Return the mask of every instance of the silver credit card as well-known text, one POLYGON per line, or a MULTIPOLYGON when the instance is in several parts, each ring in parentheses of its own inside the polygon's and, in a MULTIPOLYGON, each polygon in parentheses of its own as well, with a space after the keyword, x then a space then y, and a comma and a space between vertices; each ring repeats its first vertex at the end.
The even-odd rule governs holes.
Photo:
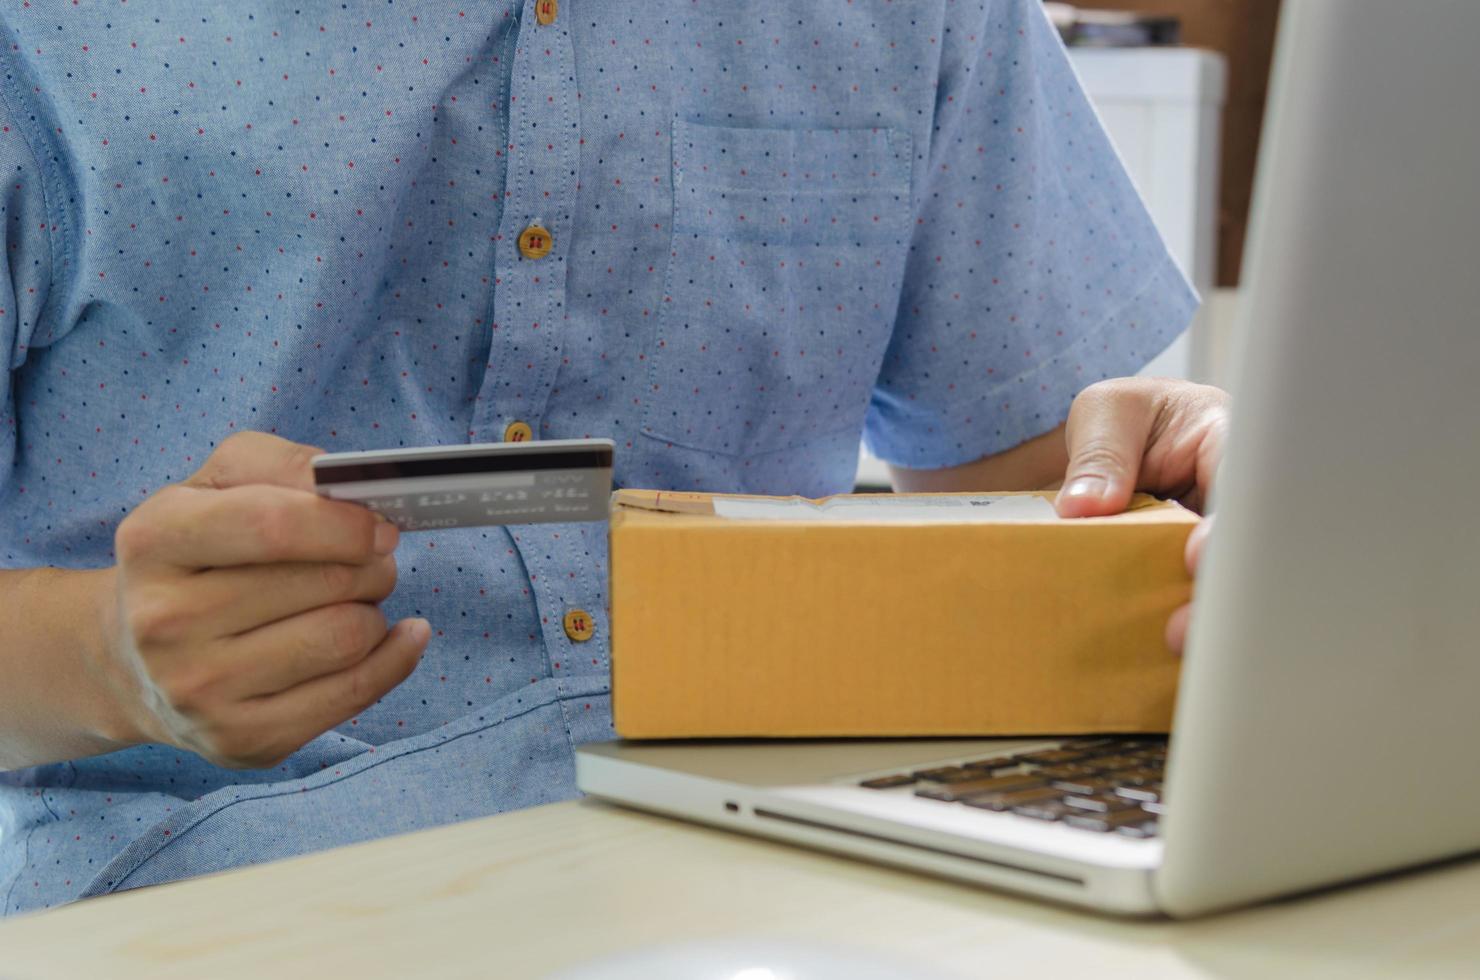
POLYGON ((405 532, 471 526, 607 520, 609 512, 614 445, 610 439, 575 440, 480 444, 324 454, 312 459, 317 492, 326 497, 359 503, 385 516, 405 532))

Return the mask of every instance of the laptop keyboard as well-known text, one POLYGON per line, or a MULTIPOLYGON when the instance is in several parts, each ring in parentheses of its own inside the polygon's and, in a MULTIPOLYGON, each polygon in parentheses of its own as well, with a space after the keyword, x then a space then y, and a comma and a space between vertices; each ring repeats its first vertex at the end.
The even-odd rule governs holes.
POLYGON ((899 772, 862 780, 858 785, 875 791, 911 788, 916 797, 948 805, 1015 814, 1034 819, 1056 822, 1085 831, 1143 838, 1155 837, 1164 803, 1162 790, 1167 741, 1164 737, 1075 738, 1050 749, 987 758, 908 772, 899 772))

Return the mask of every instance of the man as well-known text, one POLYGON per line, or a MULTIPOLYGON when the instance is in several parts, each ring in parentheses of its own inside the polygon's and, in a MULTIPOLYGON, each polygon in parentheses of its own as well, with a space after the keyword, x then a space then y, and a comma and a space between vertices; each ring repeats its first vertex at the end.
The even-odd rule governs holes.
POLYGON ((620 485, 820 495, 849 489, 861 430, 905 489, 1012 489, 1067 481, 1059 503, 1066 516, 1117 511, 1136 485, 1200 502, 1212 476, 1224 416, 1221 393, 1163 382, 1092 383, 1136 371, 1184 327, 1195 301, 1153 230, 1033 0, 777 3, 504 0, 386 4, 175 3, 167 10, 36 0, 0 15, 5 69, 0 95, 0 211, 5 260, 0 276, 0 564, 0 894, 7 913, 572 796, 572 745, 608 735, 604 528, 585 524, 422 533, 405 539, 362 509, 314 497, 307 463, 314 451, 609 435, 620 485), (594 637, 561 628, 574 608, 595 620, 594 637))

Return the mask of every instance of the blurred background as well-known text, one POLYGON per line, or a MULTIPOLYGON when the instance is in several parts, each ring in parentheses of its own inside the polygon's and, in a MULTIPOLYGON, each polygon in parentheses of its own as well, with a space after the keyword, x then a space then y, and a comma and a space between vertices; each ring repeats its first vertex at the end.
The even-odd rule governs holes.
MULTIPOLYGON (((1280 0, 1078 0, 1044 4, 1064 39, 1079 77, 1172 253, 1205 300, 1188 332, 1142 373, 1178 377, 1229 387, 1229 347, 1237 306, 1242 257, 1280 0)), ((859 471, 859 489, 887 489, 887 469, 865 453, 859 471)))

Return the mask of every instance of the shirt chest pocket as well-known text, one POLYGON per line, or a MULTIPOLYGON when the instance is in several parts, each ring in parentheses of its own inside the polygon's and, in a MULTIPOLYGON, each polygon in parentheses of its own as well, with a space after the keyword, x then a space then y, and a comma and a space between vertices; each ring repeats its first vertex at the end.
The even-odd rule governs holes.
POLYGON ((813 130, 718 127, 677 121, 673 130, 673 191, 672 248, 655 335, 647 351, 649 376, 642 428, 647 435, 671 443, 726 455, 747 456, 796 447, 861 426, 895 318, 910 229, 910 141, 907 132, 885 129, 813 130))

